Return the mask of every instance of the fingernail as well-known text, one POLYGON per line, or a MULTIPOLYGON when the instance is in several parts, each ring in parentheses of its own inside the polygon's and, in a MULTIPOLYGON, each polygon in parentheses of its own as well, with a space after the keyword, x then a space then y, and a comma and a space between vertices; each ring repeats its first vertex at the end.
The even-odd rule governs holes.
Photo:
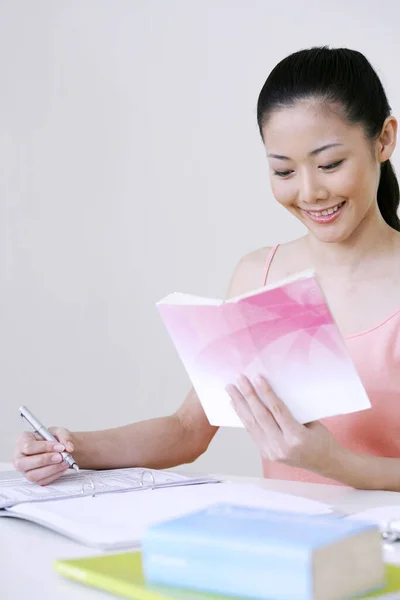
POLYGON ((53 450, 57 452, 61 452, 64 451, 65 448, 64 445, 60 444, 56 444, 53 446, 53 450))
POLYGON ((245 375, 241 374, 237 379, 237 386, 240 387, 244 387, 248 385, 249 380, 245 375))
POLYGON ((60 454, 56 454, 52 456, 51 461, 54 462, 59 462, 63 459, 62 458, 60 454))
POLYGON ((66 448, 68 452, 72 452, 74 449, 74 447, 72 443, 71 442, 67 442, 66 447, 66 448))

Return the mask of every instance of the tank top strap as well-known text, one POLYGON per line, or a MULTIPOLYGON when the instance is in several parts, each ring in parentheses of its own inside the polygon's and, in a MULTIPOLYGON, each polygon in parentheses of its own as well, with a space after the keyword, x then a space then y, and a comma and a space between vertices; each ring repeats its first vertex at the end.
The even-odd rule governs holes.
POLYGON ((272 261, 279 246, 279 244, 278 244, 271 248, 271 249, 269 253, 268 254, 265 264, 263 274, 263 285, 266 285, 267 281, 268 275, 272 261))

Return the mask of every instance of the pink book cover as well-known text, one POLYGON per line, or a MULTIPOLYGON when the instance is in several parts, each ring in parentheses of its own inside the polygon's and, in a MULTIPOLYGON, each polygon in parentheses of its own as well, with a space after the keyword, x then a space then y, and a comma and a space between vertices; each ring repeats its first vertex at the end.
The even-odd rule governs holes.
POLYGON ((231 406, 225 387, 228 383, 235 383, 240 373, 252 378, 258 375, 264 375, 277 395, 284 401, 294 417, 302 424, 330 416, 359 411, 370 407, 370 402, 331 313, 316 277, 313 272, 305 272, 285 281, 227 301, 204 298, 179 293, 171 294, 156 304, 158 309, 211 425, 241 427, 242 423, 231 406))

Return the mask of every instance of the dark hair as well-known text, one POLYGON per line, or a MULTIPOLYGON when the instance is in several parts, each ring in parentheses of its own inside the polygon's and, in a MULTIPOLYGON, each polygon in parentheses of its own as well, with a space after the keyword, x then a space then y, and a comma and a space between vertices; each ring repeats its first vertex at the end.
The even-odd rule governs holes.
MULTIPOLYGON (((327 47, 317 47, 298 51, 290 55, 277 64, 270 74, 259 95, 257 107, 257 119, 261 137, 263 127, 274 110, 295 105, 297 101, 309 98, 316 98, 329 103, 339 105, 350 123, 363 125, 368 138, 373 140, 377 138, 381 132, 385 119, 392 113, 385 91, 377 74, 364 55, 357 51, 345 48, 331 49, 327 47)), ((381 165, 381 173, 377 196, 379 209, 386 223, 400 232, 400 220, 397 213, 399 205, 399 185, 392 166, 389 160, 381 165)))

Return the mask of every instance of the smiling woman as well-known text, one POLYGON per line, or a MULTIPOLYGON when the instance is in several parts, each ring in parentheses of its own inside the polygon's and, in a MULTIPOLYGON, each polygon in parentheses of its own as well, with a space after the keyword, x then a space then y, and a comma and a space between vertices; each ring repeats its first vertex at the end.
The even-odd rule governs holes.
MULTIPOLYGON (((381 177, 381 165, 388 161, 395 147, 397 127, 397 122, 389 113, 388 107, 377 136, 369 137, 365 124, 361 122, 352 124, 345 116, 345 111, 339 103, 320 98, 305 98, 297 101, 295 105, 273 111, 267 120, 265 113, 260 125, 272 172, 272 189, 277 200, 305 223, 320 240, 337 242, 346 240, 365 218, 373 219, 380 214, 380 203, 390 224, 399 229, 399 223, 396 211, 397 194, 393 197, 377 193, 381 177), (313 223, 335 225, 331 227, 313 227, 313 223)), ((393 172, 386 167, 384 177, 395 179, 393 172)))
POLYGON ((389 161, 396 144, 397 122, 392 115, 384 90, 374 70, 361 53, 346 49, 317 48, 292 54, 276 66, 265 83, 258 100, 258 123, 270 165, 272 189, 277 201, 304 223, 308 230, 306 237, 272 250, 268 258, 264 281, 278 279, 310 265, 315 266, 353 359, 371 399, 372 410, 347 416, 342 415, 303 427, 297 425, 265 381, 249 382, 244 378, 230 391, 237 410, 261 450, 265 473, 267 477, 327 482, 329 478, 360 487, 381 487, 399 490, 400 480, 396 471, 400 465, 400 444, 397 440, 400 427, 400 411, 398 407, 400 387, 399 361, 400 357, 400 287, 395 278, 400 251, 399 220, 397 214, 400 189, 389 161))
MULTIPOLYGON (((342 483, 361 488, 400 490, 400 279, 397 275, 400 257, 399 186, 389 160, 396 146, 397 126, 380 80, 367 59, 356 50, 323 48, 299 51, 285 58, 272 70, 259 95, 257 111, 259 128, 269 161, 272 188, 275 199, 307 227, 307 235, 290 243, 254 251, 240 261, 232 278, 228 296, 236 296, 310 267, 315 269, 336 320, 371 401, 372 409, 304 425, 298 424, 262 376, 250 381, 243 375, 228 388, 235 409, 262 454, 265 477, 342 483)), ((52 430, 62 446, 36 440, 33 434, 23 434, 17 442, 14 463, 30 480, 45 485, 60 476, 65 469, 59 451, 66 448, 82 468, 108 468, 130 466, 165 468, 193 461, 206 450, 217 429, 209 424, 195 392, 191 392, 175 414, 106 431, 73 433, 61 428, 52 430)))

